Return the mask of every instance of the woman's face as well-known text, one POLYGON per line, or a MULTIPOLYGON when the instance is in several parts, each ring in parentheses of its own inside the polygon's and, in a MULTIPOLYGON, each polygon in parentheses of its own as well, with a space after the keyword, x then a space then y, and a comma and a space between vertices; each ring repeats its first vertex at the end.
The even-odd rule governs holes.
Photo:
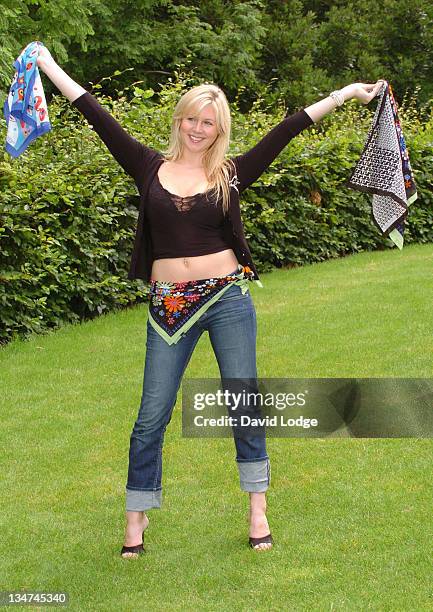
POLYGON ((180 135, 184 146, 192 152, 203 152, 212 145, 218 135, 216 121, 216 117, 215 110, 210 102, 198 113, 191 112, 182 119, 180 127, 180 135))

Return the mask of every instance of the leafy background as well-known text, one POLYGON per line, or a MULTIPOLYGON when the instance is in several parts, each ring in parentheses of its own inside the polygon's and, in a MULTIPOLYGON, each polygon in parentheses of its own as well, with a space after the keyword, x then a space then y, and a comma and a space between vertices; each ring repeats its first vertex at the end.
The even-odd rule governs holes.
MULTIPOLYGON (((433 6, 425 0, 344 3, 291 0, 280 2, 206 0, 198 4, 168 0, 108 1, 45 2, 0 0, 0 94, 5 98, 12 79, 14 59, 28 42, 41 39, 68 73, 94 94, 134 137, 161 151, 167 143, 172 109, 183 90, 204 80, 217 82, 229 96, 233 117, 231 154, 236 155, 254 145, 285 114, 320 99, 332 89, 358 80, 366 82, 386 77, 394 87, 420 198, 412 205, 404 242, 432 242, 432 69, 433 6)), ((137 216, 138 197, 135 186, 82 117, 43 75, 53 130, 35 142, 15 161, 3 150, 0 154, 0 343, 88 318, 148 299, 146 285, 126 279, 137 216)), ((243 194, 242 205, 246 233, 259 271, 320 261, 361 251, 390 248, 390 241, 382 237, 372 221, 370 198, 346 188, 344 184, 362 149, 374 109, 351 102, 295 138, 260 179, 243 194)), ((6 123, 1 118, 0 137, 5 143, 6 123)))
MULTIPOLYGON (((250 0, 246 1, 206 0, 197 3, 192 0, 76 0, 72 3, 66 0, 0 0, 0 94, 6 95, 11 79, 12 63, 22 48, 32 40, 40 40, 46 44, 55 58, 72 77, 84 85, 130 67, 133 77, 127 72, 123 77, 123 87, 133 80, 142 80, 145 88, 156 88, 159 82, 166 83, 178 64, 190 63, 199 78, 218 82, 232 99, 241 86, 245 88, 242 98, 243 110, 249 106, 264 87, 271 83, 266 95, 273 102, 283 96, 287 107, 303 106, 333 89, 355 81, 367 82, 385 78, 391 82, 399 100, 419 87, 419 104, 426 104, 433 98, 433 6, 430 0, 361 0, 352 3, 341 0, 250 0)), ((106 93, 114 93, 108 81, 106 93)), ((47 82, 47 93, 55 90, 47 82)))

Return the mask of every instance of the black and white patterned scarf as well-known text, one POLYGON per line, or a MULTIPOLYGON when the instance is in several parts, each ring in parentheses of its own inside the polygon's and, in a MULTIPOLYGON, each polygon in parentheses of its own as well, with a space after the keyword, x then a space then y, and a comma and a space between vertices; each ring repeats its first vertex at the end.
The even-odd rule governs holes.
POLYGON ((373 194, 372 203, 372 213, 374 221, 384 235, 386 235, 401 249, 403 245, 403 238, 405 222, 410 204, 417 199, 416 187, 413 178, 409 157, 397 111, 397 106, 390 83, 385 81, 379 95, 379 101, 369 133, 360 158, 355 167, 346 185, 353 189, 373 194))

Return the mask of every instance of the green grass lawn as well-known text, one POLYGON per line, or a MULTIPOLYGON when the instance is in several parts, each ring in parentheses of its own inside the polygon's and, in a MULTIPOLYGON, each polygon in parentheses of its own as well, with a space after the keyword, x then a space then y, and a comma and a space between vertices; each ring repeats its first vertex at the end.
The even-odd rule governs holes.
MULTIPOLYGON (((0 350, 2 386, 1 529, 0 590, 69 591, 71 610, 294 610, 352 610, 395 611, 433 610, 431 551, 433 492, 431 484, 432 446, 431 439, 268 439, 268 450, 272 465, 272 482, 268 494, 268 516, 276 544, 272 552, 258 554, 248 548, 247 495, 239 490, 233 440, 227 439, 186 439, 181 436, 180 397, 165 437, 162 510, 149 510, 150 525, 145 538, 147 553, 137 560, 123 561, 119 555, 124 529, 124 497, 130 432, 139 406, 145 350, 146 308, 145 304, 23 342, 14 342, 0 350)), ((258 364, 260 377, 431 377, 433 368, 433 244, 364 254, 291 270, 281 270, 262 276, 264 288, 251 287, 258 315, 258 364)), ((207 335, 202 337, 185 375, 191 377, 218 377, 218 370, 207 335)))

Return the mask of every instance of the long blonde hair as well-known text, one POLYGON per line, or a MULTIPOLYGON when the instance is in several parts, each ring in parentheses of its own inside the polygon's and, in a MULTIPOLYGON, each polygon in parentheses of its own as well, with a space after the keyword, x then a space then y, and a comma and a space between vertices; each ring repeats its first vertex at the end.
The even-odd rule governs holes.
POLYGON ((182 143, 180 135, 181 120, 194 112, 199 113, 209 102, 215 110, 217 130, 218 134, 214 142, 206 151, 203 156, 203 164, 207 179, 216 201, 222 196, 222 206, 224 213, 228 212, 230 192, 229 184, 231 176, 230 170, 234 168, 232 162, 225 157, 229 147, 231 132, 231 117, 228 102, 224 93, 219 87, 214 84, 205 83, 192 88, 182 95, 175 107, 173 114, 169 146, 163 153, 165 161, 176 161, 182 156, 182 143))

